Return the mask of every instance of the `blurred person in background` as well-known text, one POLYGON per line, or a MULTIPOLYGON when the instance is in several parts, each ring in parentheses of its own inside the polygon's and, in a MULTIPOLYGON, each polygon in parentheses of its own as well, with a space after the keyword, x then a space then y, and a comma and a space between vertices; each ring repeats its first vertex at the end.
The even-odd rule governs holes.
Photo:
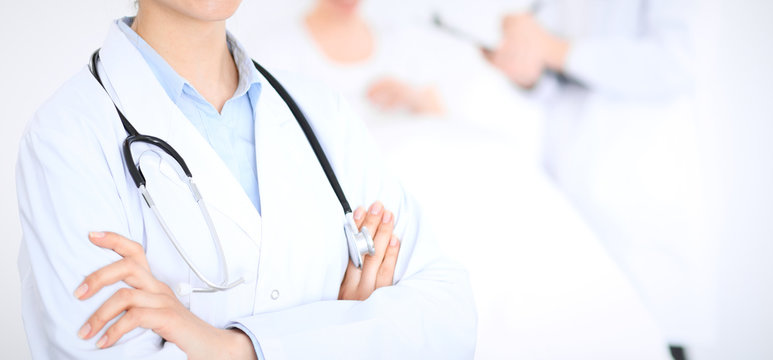
MULTIPOLYGON (((428 25, 405 20, 406 15, 393 13, 385 14, 378 1, 340 0, 308 0, 289 20, 272 21, 270 34, 255 30, 260 26, 251 21, 241 24, 237 21, 235 28, 240 32, 246 46, 252 49, 258 59, 269 68, 290 69, 326 84, 345 96, 372 129, 402 120, 437 119, 469 120, 489 125, 506 123, 491 118, 534 117, 535 112, 512 103, 517 100, 510 96, 509 85, 477 54, 477 49, 438 32, 428 25), (489 109, 481 115, 480 108, 489 109)), ((389 5, 408 11, 409 6, 389 5)), ((255 15, 246 3, 246 13, 255 15)))
POLYGON ((340 79, 342 75, 352 81, 347 85, 361 87, 360 94, 366 96, 368 101, 382 110, 404 110, 414 114, 443 114, 444 106, 436 87, 428 78, 417 79, 414 74, 406 73, 422 56, 414 51, 406 52, 401 47, 406 45, 406 33, 391 34, 364 17, 360 11, 360 0, 319 0, 303 18, 303 29, 296 34, 304 37, 312 56, 322 64, 316 68, 340 79))
POLYGON ((542 104, 545 113, 544 134, 544 162, 547 172, 581 212, 637 286, 671 342, 682 343, 711 340, 713 324, 713 286, 711 276, 714 246, 702 223, 701 189, 690 105, 692 78, 690 73, 691 45, 687 14, 690 10, 688 1, 632 0, 625 1, 548 0, 535 3, 530 11, 511 13, 504 18, 501 44, 491 51, 484 51, 486 58, 519 87, 530 89, 532 98, 542 104))
POLYGON ((427 50, 411 46, 417 43, 410 39, 413 34, 366 17, 360 10, 360 0, 321 0, 313 2, 307 11, 295 22, 291 22, 270 37, 266 36, 255 42, 257 46, 257 54, 268 66, 297 69, 335 88, 350 99, 358 112, 371 114, 399 112, 403 114, 428 115, 440 115, 445 112, 446 104, 435 83, 438 71, 433 71, 426 59, 427 50))
MULTIPOLYGON (((427 206, 426 217, 434 223, 445 250, 471 268, 480 317, 479 344, 475 354, 480 358, 532 358, 538 353, 546 359, 578 358, 611 359, 659 359, 667 347, 633 290, 571 206, 560 195, 537 167, 537 113, 498 71, 481 58, 476 46, 438 31, 425 18, 408 21, 400 14, 380 11, 378 1, 315 0, 287 15, 290 4, 275 5, 270 19, 261 19, 261 8, 245 4, 232 27, 258 61, 270 68, 299 72, 341 92, 366 121, 372 133, 386 155, 387 166, 395 169, 402 179, 427 206), (499 227, 486 224, 508 224, 505 235, 499 227), (608 345, 623 334, 629 339, 608 345), (494 255, 491 240, 497 248, 494 255)), ((415 4, 389 4, 389 8, 416 11, 415 4)))

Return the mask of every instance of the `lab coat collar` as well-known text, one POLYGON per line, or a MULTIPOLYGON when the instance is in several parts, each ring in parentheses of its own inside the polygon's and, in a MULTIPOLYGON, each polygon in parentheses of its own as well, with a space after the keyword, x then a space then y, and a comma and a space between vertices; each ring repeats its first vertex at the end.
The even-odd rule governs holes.
POLYGON ((137 49, 128 40, 120 30, 117 24, 113 23, 100 53, 102 67, 108 76, 102 76, 107 87, 113 91, 113 100, 140 133, 162 138, 177 150, 185 160, 206 202, 231 219, 255 242, 259 243, 261 228, 261 217, 238 182, 217 154, 168 96, 137 49))

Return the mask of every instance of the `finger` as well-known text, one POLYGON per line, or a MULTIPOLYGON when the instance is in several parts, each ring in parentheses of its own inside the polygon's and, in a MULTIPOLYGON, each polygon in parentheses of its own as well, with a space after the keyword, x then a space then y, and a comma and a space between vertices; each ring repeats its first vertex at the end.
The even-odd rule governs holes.
POLYGON ((155 308, 163 306, 165 303, 162 296, 145 292, 130 288, 122 288, 117 291, 93 313, 79 331, 78 335, 83 339, 87 339, 98 333, 107 323, 123 312, 134 307, 148 307, 155 308))
POLYGON ((489 62, 493 64, 494 63, 494 59, 495 51, 492 49, 485 47, 481 47, 480 50, 485 59, 489 62))
POLYGON ((390 92, 391 84, 386 80, 382 80, 373 84, 367 91, 367 95, 371 100, 375 100, 381 97, 385 94, 390 92))
POLYGON ((397 83, 392 83, 372 90, 369 94, 369 99, 375 104, 385 109, 393 108, 400 103, 399 101, 405 91, 404 87, 397 83))
POLYGON ((89 237, 90 241, 96 245, 103 248, 109 249, 114 251, 123 257, 131 257, 140 256, 144 257, 144 248, 138 243, 128 239, 118 234, 110 232, 90 232, 89 237))
POLYGON ((381 106, 386 109, 392 109, 397 108, 400 104, 400 100, 399 102, 400 97, 398 93, 392 92, 386 93, 382 100, 381 106))
POLYGON ((149 329, 157 329, 165 325, 169 320, 171 316, 170 310, 166 309, 134 307, 130 309, 105 331, 105 333, 96 344, 98 348, 104 348, 114 345, 124 335, 130 331, 138 327, 149 329))
POLYGON ((369 94, 369 98, 372 103, 380 107, 384 107, 388 101, 389 94, 385 91, 383 90, 379 90, 373 92, 369 94))
POLYGON ((507 33, 507 29, 515 25, 516 17, 518 15, 512 14, 510 14, 505 16, 502 22, 502 30, 507 33))
POLYGON ((366 211, 363 207, 359 207, 354 211, 353 216, 356 225, 358 229, 361 228, 362 225, 365 219, 366 211))
POLYGON ((504 71, 506 68, 507 62, 506 60, 507 54, 501 49, 493 51, 487 53, 486 56, 487 61, 494 67, 504 71))
POLYGON ((135 288, 152 292, 160 292, 157 285, 158 283, 150 272, 133 260, 127 259, 122 259, 98 270, 88 275, 74 293, 75 297, 81 300, 85 300, 95 294, 106 286, 113 284, 119 281, 123 281, 127 284, 135 288))
POLYGON ((384 256, 388 243, 393 235, 394 223, 394 218, 392 213, 388 211, 385 211, 382 221, 377 232, 374 237, 375 253, 374 255, 365 255, 363 262, 362 277, 360 281, 360 286, 364 286, 369 289, 372 289, 375 285, 376 276, 384 256))
POLYGON ((377 232, 380 223, 382 219, 383 213, 384 208, 382 203, 377 201, 372 204, 369 209, 365 217, 363 224, 360 228, 361 231, 363 228, 367 228, 371 236, 377 232))
POLYGON ((396 86, 389 89, 383 93, 382 104, 388 107, 395 107, 400 104, 402 100, 407 92, 403 87, 398 87, 396 86))
POLYGON ((383 261, 380 266, 376 280, 375 287, 377 289, 385 286, 389 286, 393 285, 393 279, 400 247, 400 241, 396 236, 392 235, 390 242, 386 250, 383 261))
POLYGON ((360 280, 361 274, 361 270, 356 267, 351 260, 349 260, 346 272, 340 288, 339 293, 338 300, 351 300, 354 298, 350 298, 350 294, 353 294, 357 289, 360 280))
POLYGON ((342 280, 341 287, 342 289, 352 284, 356 284, 359 280, 359 274, 353 270, 357 270, 353 263, 351 259, 349 259, 346 271, 342 280))
POLYGON ((370 97, 376 96, 377 94, 381 92, 384 87, 381 82, 378 82, 369 87, 367 91, 367 95, 370 97))

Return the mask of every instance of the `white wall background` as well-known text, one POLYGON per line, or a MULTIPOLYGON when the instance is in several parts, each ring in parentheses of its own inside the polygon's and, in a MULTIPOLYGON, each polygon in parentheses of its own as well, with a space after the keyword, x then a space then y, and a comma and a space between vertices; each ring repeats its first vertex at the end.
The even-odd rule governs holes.
MULTIPOLYGON (((697 7, 698 93, 701 139, 711 193, 712 212, 722 239, 722 250, 719 260, 720 330, 718 343, 693 350, 693 359, 773 359, 773 343, 769 338, 773 331, 773 267, 770 260, 773 256, 773 117, 770 106, 773 95, 773 23, 769 18, 773 13, 773 2, 765 0, 742 0, 736 1, 702 0, 697 7)), ((20 314, 19 284, 16 261, 21 234, 17 213, 14 178, 14 169, 18 140, 25 124, 35 110, 57 87, 86 63, 90 53, 102 43, 110 19, 132 12, 132 1, 128 0, 66 2, 51 0, 0 2, 0 14, 5 15, 0 26, 0 104, 3 111, 0 143, 0 227, 3 231, 4 248, 0 253, 0 287, 4 290, 0 299, 0 346, 3 350, 3 358, 22 359, 29 357, 20 314)))
POLYGON ((4 14, 0 29, 0 42, 3 47, 0 51, 0 102, 6 111, 2 116, 0 135, 0 224, 2 231, 4 248, 0 253, 0 286, 3 290, 0 299, 0 357, 10 359, 21 359, 30 358, 21 320, 19 279, 16 265, 21 233, 18 217, 14 177, 18 141, 25 125, 37 107, 57 89, 62 83, 88 62, 88 55, 102 43, 110 20, 130 11, 134 3, 128 0, 101 1, 97 0, 70 2, 45 0, 0 2, 0 14, 4 14))
POLYGON ((696 26, 697 36, 696 40, 700 58, 698 65, 698 109, 703 133, 704 153, 709 171, 708 176, 715 196, 714 221, 720 227, 721 245, 718 270, 719 300, 719 342, 712 348, 701 349, 702 359, 773 359, 773 342, 769 341, 769 336, 773 331, 773 313, 770 306, 773 300, 773 267, 770 260, 773 255, 773 136, 773 115, 769 109, 773 95, 773 40, 773 23, 769 20, 773 11, 773 2, 764 0, 730 1, 710 0, 701 2, 696 26))

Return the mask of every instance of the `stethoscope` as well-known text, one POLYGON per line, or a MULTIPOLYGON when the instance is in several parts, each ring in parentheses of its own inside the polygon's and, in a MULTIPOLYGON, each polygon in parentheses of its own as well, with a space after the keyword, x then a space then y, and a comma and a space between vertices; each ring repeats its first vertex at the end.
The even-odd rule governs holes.
MULTIPOLYGON (((113 101, 114 106, 124 128, 128 134, 123 143, 122 152, 124 163, 132 179, 148 207, 152 210, 161 227, 178 253, 197 278, 205 284, 205 288, 190 288, 194 292, 207 292, 224 291, 235 287, 247 281, 242 277, 229 283, 228 268, 220 240, 205 203, 188 167, 178 152, 165 141, 157 137, 140 134, 132 125, 113 101), (146 180, 138 164, 134 162, 132 147, 134 143, 144 143, 161 150, 175 160, 178 166, 174 167, 180 178, 188 187, 205 221, 216 248, 224 278, 220 284, 208 279, 191 260, 167 224, 146 187, 146 180)), ((280 83, 265 69, 253 60, 254 66, 268 81, 287 105, 303 131, 344 211, 345 219, 344 228, 350 259, 356 267, 361 268, 365 254, 375 255, 375 249, 371 234, 365 226, 359 231, 354 220, 351 208, 332 168, 305 116, 294 100, 280 83)), ((98 73, 99 49, 93 53, 90 63, 90 71, 102 87, 107 91, 98 73)))

